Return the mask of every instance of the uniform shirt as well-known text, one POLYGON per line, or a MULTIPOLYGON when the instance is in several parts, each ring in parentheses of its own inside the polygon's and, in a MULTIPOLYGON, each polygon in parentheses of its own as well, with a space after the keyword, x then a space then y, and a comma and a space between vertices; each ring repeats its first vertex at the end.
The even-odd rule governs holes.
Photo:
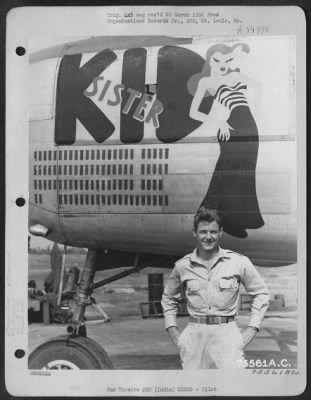
POLYGON ((233 316, 237 314, 239 302, 239 288, 241 283, 244 285, 249 295, 253 297, 250 320, 248 325, 259 329, 262 320, 269 305, 269 292, 263 280, 250 260, 245 256, 239 254, 232 251, 219 248, 218 256, 214 261, 210 268, 207 267, 207 262, 198 256, 196 249, 191 253, 177 261, 170 275, 162 297, 162 304, 165 320, 165 327, 176 326, 176 316, 178 304, 185 294, 189 314, 196 317, 205 316, 233 316))

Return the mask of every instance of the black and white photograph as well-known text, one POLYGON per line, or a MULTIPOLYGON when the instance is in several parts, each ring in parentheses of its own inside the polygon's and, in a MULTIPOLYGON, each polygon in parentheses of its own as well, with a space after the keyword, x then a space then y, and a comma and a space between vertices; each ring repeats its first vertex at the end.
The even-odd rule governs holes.
POLYGON ((13 10, 8 14, 7 62, 6 169, 6 385, 11 395, 141 396, 299 395, 306 386, 306 98, 305 16, 299 7, 188 6, 109 6, 105 7, 29 7, 13 10))

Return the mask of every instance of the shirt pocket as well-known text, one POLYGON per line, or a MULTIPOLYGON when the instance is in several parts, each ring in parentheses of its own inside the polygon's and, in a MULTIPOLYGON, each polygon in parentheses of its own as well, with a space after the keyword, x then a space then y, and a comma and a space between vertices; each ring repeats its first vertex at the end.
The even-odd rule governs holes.
POLYGON ((239 285, 238 279, 235 277, 231 276, 229 277, 221 277, 219 280, 219 286, 220 290, 224 290, 228 289, 230 290, 234 290, 238 289, 239 285))
POLYGON ((198 292, 200 289, 200 281, 195 279, 192 279, 187 281, 186 286, 187 293, 190 294, 198 292))
POLYGON ((219 289, 218 298, 218 306, 220 310, 232 311, 235 307, 239 291, 239 282, 237 277, 231 276, 226 277, 224 276, 218 279, 218 291, 219 289))

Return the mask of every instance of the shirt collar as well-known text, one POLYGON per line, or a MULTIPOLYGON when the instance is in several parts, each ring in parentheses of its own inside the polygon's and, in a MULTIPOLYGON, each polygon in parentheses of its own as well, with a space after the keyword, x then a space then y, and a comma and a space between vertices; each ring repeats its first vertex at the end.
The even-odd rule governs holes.
MULTIPOLYGON (((204 265, 204 261, 198 254, 198 250, 196 247, 192 253, 191 252, 190 259, 193 267, 193 264, 197 264, 204 265)), ((230 256, 229 251, 228 251, 224 249, 219 246, 219 251, 217 261, 220 259, 225 258, 230 258, 230 256)))

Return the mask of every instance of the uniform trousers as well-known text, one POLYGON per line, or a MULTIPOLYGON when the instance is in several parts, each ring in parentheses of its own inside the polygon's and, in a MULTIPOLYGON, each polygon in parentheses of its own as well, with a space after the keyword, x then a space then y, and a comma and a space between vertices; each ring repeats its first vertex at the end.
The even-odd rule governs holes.
POLYGON ((244 368, 243 364, 244 356, 243 347, 244 347, 242 335, 235 321, 232 321, 227 323, 215 324, 194 323, 190 322, 179 336, 178 345, 183 369, 189 370, 202 369, 217 369, 244 368))

